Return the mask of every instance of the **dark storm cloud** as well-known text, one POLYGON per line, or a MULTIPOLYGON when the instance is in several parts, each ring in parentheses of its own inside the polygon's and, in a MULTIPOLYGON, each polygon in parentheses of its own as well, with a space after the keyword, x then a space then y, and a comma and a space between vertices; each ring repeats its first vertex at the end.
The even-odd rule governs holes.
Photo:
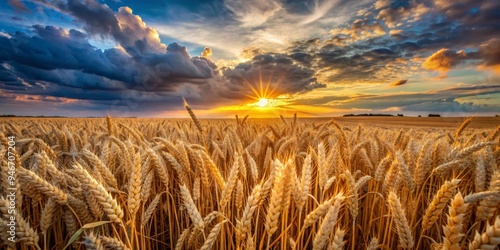
MULTIPOLYGON (((184 82, 196 82, 196 79, 204 79, 211 78, 214 74, 215 65, 208 59, 200 57, 191 57, 187 52, 186 48, 176 43, 170 44, 167 48, 165 53, 152 53, 139 57, 133 57, 125 51, 117 48, 108 49, 103 51, 95 48, 88 43, 86 34, 73 30, 69 31, 51 26, 44 27, 40 26, 34 26, 35 36, 29 37, 25 34, 18 32, 10 38, 0 37, 0 48, 5 48, 0 55, 0 59, 13 65, 15 69, 22 73, 25 80, 36 80, 55 81, 41 76, 31 69, 24 72, 20 70, 24 65, 35 69, 48 71, 46 75, 54 75, 52 69, 77 70, 89 77, 96 75, 107 79, 121 82, 128 88, 148 82, 155 82, 160 88, 171 89, 184 82)), ((75 87, 78 87, 78 82, 74 82, 75 87)), ((56 83, 64 82, 61 80, 56 83)))
POLYGON ((269 90, 273 92, 271 97, 276 97, 282 94, 294 94, 307 92, 317 88, 324 88, 326 85, 319 83, 315 76, 315 71, 310 68, 300 65, 304 63, 302 56, 271 53, 256 55, 252 60, 242 63, 231 69, 226 69, 223 73, 228 80, 228 90, 232 90, 232 92, 241 92, 232 98, 240 98, 245 95, 252 94, 249 86, 258 87, 261 81, 265 87, 269 82, 269 90), (299 60, 295 59, 299 56, 299 60))

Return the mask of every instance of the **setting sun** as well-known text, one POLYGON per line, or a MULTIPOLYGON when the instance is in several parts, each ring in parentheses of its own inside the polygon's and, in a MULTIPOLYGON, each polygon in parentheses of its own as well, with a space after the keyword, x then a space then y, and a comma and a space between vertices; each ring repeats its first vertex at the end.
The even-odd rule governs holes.
POLYGON ((262 108, 266 107, 268 105, 269 101, 265 98, 261 98, 257 103, 257 107, 258 106, 262 108))

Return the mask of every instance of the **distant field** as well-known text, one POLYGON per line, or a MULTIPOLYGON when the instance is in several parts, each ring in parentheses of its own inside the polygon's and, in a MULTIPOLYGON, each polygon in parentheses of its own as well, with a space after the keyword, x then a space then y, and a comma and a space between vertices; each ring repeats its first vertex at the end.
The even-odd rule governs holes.
MULTIPOLYGON (((409 127, 415 126, 422 127, 430 127, 435 128, 439 127, 448 128, 457 128, 467 117, 383 117, 374 117, 336 117, 314 118, 299 118, 298 121, 307 123, 318 124, 332 120, 349 125, 361 124, 366 126, 387 127, 402 127, 400 126, 409 127)), ((468 126, 470 128, 491 128, 500 125, 500 117, 475 117, 468 126)), ((60 121, 69 120, 85 120, 89 121, 94 120, 102 120, 103 118, 48 118, 37 118, 9 117, 3 119, 9 119, 34 120, 39 119, 60 121)), ((183 121, 190 120, 187 118, 176 118, 172 119, 168 118, 113 118, 118 121, 123 120, 144 121, 144 122, 165 120, 170 121, 183 121)), ((265 118, 263 119, 250 117, 249 120, 258 121, 268 123, 281 122, 280 118, 265 118)), ((213 122, 215 121, 225 123, 234 122, 235 118, 229 118, 225 119, 199 119, 203 122, 213 122)), ((291 120, 291 117, 286 117, 285 120, 291 120)))
MULTIPOLYGON (((359 123, 367 124, 365 125, 374 124, 381 126, 387 125, 390 126, 410 126, 433 127, 440 127, 455 128, 459 126, 467 118, 457 117, 343 117, 334 119, 340 122, 359 123)), ((494 127, 500 125, 500 117, 476 117, 467 127, 474 128, 489 128, 494 127)))

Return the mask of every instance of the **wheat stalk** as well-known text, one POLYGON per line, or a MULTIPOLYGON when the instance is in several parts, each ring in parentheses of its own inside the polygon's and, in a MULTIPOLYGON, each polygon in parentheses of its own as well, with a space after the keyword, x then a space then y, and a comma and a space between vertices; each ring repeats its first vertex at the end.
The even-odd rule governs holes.
POLYGON ((197 128, 200 132, 204 132, 203 131, 201 124, 191 108, 183 96, 184 106, 188 112, 193 121, 197 128))

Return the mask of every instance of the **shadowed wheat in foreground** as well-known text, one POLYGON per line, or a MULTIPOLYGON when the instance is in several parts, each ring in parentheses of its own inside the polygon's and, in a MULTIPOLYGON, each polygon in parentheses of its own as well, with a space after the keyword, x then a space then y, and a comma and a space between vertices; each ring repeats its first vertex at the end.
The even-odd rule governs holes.
POLYGON ((374 126, 337 123, 333 120, 310 122, 295 119, 267 120, 244 119, 228 120, 198 120, 192 111, 188 109, 193 120, 127 119, 5 119, 0 122, 1 165, 0 194, 0 247, 10 249, 200 249, 494 249, 500 242, 500 160, 499 127, 487 129, 474 129, 467 127, 472 119, 467 119, 457 129, 433 128, 390 129, 374 126), (7 150, 10 136, 16 136, 15 213, 17 244, 9 241, 10 209, 7 150))

